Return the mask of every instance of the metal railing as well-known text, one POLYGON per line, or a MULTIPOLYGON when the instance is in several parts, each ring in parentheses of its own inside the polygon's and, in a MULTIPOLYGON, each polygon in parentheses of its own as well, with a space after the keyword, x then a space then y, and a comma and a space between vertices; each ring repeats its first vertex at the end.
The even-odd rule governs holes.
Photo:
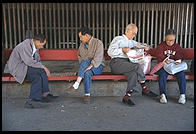
POLYGON ((167 29, 171 28, 175 29, 177 33, 176 42, 180 44, 184 48, 194 48, 194 3, 2 3, 2 10, 2 27, 3 25, 2 44, 7 48, 14 48, 17 44, 26 39, 29 32, 32 32, 32 36, 36 33, 42 33, 46 35, 48 39, 46 46, 49 49, 71 49, 78 48, 80 43, 77 32, 80 27, 87 26, 92 30, 93 36, 103 41, 105 50, 107 49, 110 43, 115 36, 122 35, 124 32, 126 25, 130 23, 135 23, 138 27, 138 33, 135 40, 140 42, 144 42, 148 44, 153 48, 157 47, 158 44, 164 40, 164 36, 167 29))

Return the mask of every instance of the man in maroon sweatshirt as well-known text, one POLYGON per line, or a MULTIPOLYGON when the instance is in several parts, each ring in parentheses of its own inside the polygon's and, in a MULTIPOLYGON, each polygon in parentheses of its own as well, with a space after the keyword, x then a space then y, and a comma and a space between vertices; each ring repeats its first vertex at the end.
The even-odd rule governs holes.
MULTIPOLYGON (((166 57, 171 56, 168 58, 175 60, 175 64, 179 64, 182 62, 183 58, 183 54, 182 49, 179 44, 175 42, 175 33, 173 29, 168 29, 165 36, 165 41, 164 41, 158 45, 158 46, 156 49, 156 55, 158 62, 162 62, 166 57)), ((163 103, 167 103, 166 94, 166 86, 167 78, 169 74, 162 68, 158 71, 159 78, 159 82, 160 98, 160 102, 163 103)), ((180 92, 180 96, 178 102, 178 103, 183 104, 185 104, 186 100, 185 98, 186 88, 186 82, 185 75, 184 71, 181 71, 173 75, 177 76, 176 77, 178 82, 180 92)), ((169 60, 165 60, 166 64, 169 64, 170 62, 169 60)))

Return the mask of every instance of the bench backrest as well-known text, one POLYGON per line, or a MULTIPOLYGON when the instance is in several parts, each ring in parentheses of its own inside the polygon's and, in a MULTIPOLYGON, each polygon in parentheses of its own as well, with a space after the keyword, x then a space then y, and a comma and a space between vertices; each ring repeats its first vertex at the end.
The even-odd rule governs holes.
MULTIPOLYGON (((46 61, 65 60, 78 60, 77 54, 78 50, 76 49, 40 49, 39 51, 41 59, 42 60, 46 61)), ((189 60, 194 59, 194 49, 192 48, 186 48, 188 49, 183 49, 184 57, 185 60, 189 60)), ((5 52, 7 59, 9 59, 9 57, 12 51, 12 49, 6 49, 5 52)), ((110 60, 111 59, 109 55, 108 57, 107 50, 104 50, 104 55, 106 60, 110 60)), ((153 56, 155 55, 155 49, 152 49, 147 52, 153 56)))

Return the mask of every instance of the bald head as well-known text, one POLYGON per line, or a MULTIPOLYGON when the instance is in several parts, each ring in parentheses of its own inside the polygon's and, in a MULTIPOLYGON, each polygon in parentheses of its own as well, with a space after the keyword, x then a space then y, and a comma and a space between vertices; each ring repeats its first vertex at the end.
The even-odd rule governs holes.
POLYGON ((134 24, 129 24, 129 26, 128 24, 126 28, 125 35, 126 35, 128 39, 132 40, 136 35, 138 30, 137 26, 134 24))
POLYGON ((137 26, 134 24, 129 24, 128 26, 127 24, 126 30, 132 30, 137 29, 137 26))

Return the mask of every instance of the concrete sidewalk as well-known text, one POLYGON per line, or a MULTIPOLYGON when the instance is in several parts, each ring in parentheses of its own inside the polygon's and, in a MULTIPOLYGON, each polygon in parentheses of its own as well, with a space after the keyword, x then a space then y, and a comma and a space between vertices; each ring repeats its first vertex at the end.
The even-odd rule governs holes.
POLYGON ((194 131, 194 99, 190 98, 187 98, 187 102, 185 105, 179 104, 177 102, 178 97, 169 96, 167 104, 159 104, 159 98, 154 98, 154 99, 144 96, 133 96, 132 100, 137 104, 133 107, 122 104, 121 99, 123 98, 120 96, 107 97, 95 96, 91 97, 91 104, 83 104, 82 97, 72 97, 60 96, 57 101, 48 104, 44 104, 44 107, 40 108, 30 109, 24 108, 24 104, 27 99, 21 98, 2 98, 2 131, 35 131, 39 130, 44 131, 87 131, 91 130, 100 131, 194 131))

